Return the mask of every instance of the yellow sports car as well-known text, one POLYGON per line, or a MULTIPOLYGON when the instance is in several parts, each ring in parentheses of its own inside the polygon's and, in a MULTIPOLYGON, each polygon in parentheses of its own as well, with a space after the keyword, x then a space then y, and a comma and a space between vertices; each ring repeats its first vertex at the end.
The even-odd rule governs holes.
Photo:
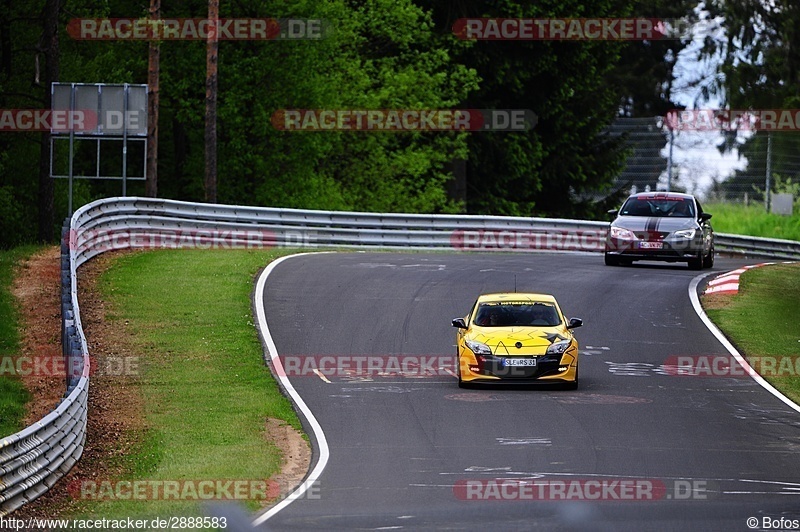
POLYGON ((499 293, 480 295, 467 317, 452 319, 452 325, 458 329, 456 338, 458 383, 460 387, 470 383, 523 382, 548 382, 561 383, 572 389, 578 388, 578 345, 572 330, 582 325, 582 320, 578 318, 566 320, 553 296, 545 294, 523 293, 499 293))

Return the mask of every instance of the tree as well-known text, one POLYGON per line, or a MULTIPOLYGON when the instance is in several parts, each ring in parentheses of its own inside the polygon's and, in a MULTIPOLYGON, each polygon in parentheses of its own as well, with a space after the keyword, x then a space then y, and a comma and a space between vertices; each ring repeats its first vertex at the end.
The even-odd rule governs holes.
MULTIPOLYGON (((160 42, 151 40, 148 47, 148 136, 146 174, 147 179, 146 186, 146 195, 155 198, 158 194, 158 136, 159 108, 160 104, 159 95, 160 63, 160 42)), ((151 0, 149 14, 151 19, 160 19, 161 13, 160 0, 151 0)))
MULTIPOLYGON (((709 17, 724 17, 724 33, 720 35, 709 35, 699 55, 700 59, 710 60, 720 58, 720 75, 702 91, 705 98, 718 97, 722 107, 733 109, 800 109, 800 4, 793 0, 778 0, 767 2, 752 0, 714 0, 708 3, 709 17)), ((735 149, 749 161, 747 169, 737 171, 734 176, 723 184, 729 194, 738 195, 747 190, 763 189, 765 180, 767 132, 760 131, 743 137, 734 132, 729 133, 720 148, 723 152, 735 149)), ((772 151, 774 165, 796 158, 797 144, 784 136, 793 134, 774 133, 772 151)), ((783 171, 788 177, 797 176, 800 172, 797 164, 787 164, 783 171)))
MULTIPOLYGON (((59 79, 59 67, 60 61, 58 25, 61 0, 46 0, 43 14, 42 53, 45 59, 45 70, 42 82, 44 87, 44 108, 48 110, 51 106, 50 84, 59 79)), ((38 240, 44 242, 50 241, 53 237, 54 211, 54 187, 50 173, 49 156, 50 134, 45 132, 41 136, 41 149, 39 157, 39 178, 38 205, 39 209, 38 226, 38 240)))
MULTIPOLYGON (((205 200, 212 203, 217 202, 217 113, 218 37, 215 31, 209 33, 207 41, 206 76, 206 94, 205 101, 206 105, 205 124, 205 180, 204 184, 205 200)), ((208 0, 208 19, 215 28, 219 18, 219 0, 208 0)))
MULTIPOLYGON (((328 20, 330 31, 320 40, 220 41, 216 141, 218 184, 214 199, 223 202, 307 208, 405 212, 475 212, 530 215, 596 216, 604 206, 595 202, 597 191, 607 187, 620 172, 626 157, 624 139, 608 130, 623 101, 632 101, 631 112, 650 112, 666 103, 653 87, 663 83, 657 53, 648 48, 640 54, 641 72, 648 72, 649 81, 620 75, 625 42, 468 42, 457 39, 451 29, 455 18, 482 15, 512 17, 597 17, 630 15, 635 0, 543 1, 535 5, 509 0, 496 5, 480 0, 442 3, 425 0, 306 1, 240 0, 220 3, 219 17, 287 17, 328 20), (281 131, 270 120, 281 109, 452 109, 456 108, 532 109, 540 119, 535 129, 524 133, 492 133, 436 132, 388 133, 341 131, 316 133, 281 131)), ((59 23, 59 81, 118 83, 143 83, 158 73, 159 116, 150 126, 158 131, 158 147, 151 143, 149 183, 129 183, 129 193, 174 198, 199 201, 207 197, 205 136, 207 43, 203 40, 150 43, 143 41, 79 41, 65 37, 66 21, 73 17, 147 17, 149 3, 131 0, 70 0, 69 14, 61 13, 59 23)), ((57 0, 39 0, 34 3, 7 3, 8 17, 0 22, 0 98, 7 109, 45 106, 43 75, 33 90, 35 47, 44 44, 41 14, 57 0)), ((27 162, 43 153, 41 133, 0 134, 0 246, 36 239, 40 183, 27 162)), ((76 206, 100 197, 119 195, 119 182, 76 181, 76 206)), ((200 18, 208 16, 209 0, 189 0, 161 5, 162 17, 200 18)), ((66 211, 64 182, 55 182, 51 234, 66 211)), ((78 165, 95 161, 95 153, 81 145, 76 158, 78 165)), ((107 163, 115 163, 120 154, 108 154, 107 163)))

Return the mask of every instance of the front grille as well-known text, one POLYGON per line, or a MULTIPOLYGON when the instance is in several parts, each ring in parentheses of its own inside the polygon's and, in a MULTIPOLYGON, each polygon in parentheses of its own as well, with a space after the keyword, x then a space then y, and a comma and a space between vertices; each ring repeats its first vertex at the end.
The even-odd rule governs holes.
POLYGON ((647 241, 662 240, 666 238, 670 235, 670 232, 648 231, 638 231, 634 233, 639 240, 647 241))

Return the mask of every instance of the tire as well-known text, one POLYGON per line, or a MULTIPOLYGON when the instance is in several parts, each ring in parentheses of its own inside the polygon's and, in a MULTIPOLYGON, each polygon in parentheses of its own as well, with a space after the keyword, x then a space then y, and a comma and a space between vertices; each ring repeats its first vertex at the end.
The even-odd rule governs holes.
POLYGON ((703 268, 704 258, 702 255, 702 251, 700 251, 697 257, 693 258, 688 261, 688 266, 690 270, 700 270, 703 268))
POLYGON ((576 367, 576 373, 574 382, 566 383, 564 387, 567 390, 577 390, 579 386, 578 369, 577 365, 576 367))
POLYGON ((610 266, 618 266, 620 265, 620 261, 618 257, 605 253, 604 258, 605 265, 610 266))
POLYGON ((458 383, 458 387, 461 388, 465 388, 467 387, 465 382, 461 379, 460 362, 460 358, 458 354, 456 356, 457 375, 458 383))
POLYGON ((714 265, 715 253, 713 243, 712 245, 709 252, 709 253, 703 260, 703 265, 702 263, 703 268, 712 268, 714 265))

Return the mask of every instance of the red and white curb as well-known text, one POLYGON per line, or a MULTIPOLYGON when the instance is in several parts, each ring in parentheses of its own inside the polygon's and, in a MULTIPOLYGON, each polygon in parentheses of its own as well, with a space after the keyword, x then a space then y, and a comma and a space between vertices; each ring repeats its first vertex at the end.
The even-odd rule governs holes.
MULTIPOLYGON (((709 281, 702 295, 713 294, 733 294, 738 293, 740 276, 746 271, 750 269, 778 263, 768 262, 743 267, 735 270, 718 275, 713 280, 709 281)), ((791 264, 795 261, 787 261, 782 264, 791 264)))

